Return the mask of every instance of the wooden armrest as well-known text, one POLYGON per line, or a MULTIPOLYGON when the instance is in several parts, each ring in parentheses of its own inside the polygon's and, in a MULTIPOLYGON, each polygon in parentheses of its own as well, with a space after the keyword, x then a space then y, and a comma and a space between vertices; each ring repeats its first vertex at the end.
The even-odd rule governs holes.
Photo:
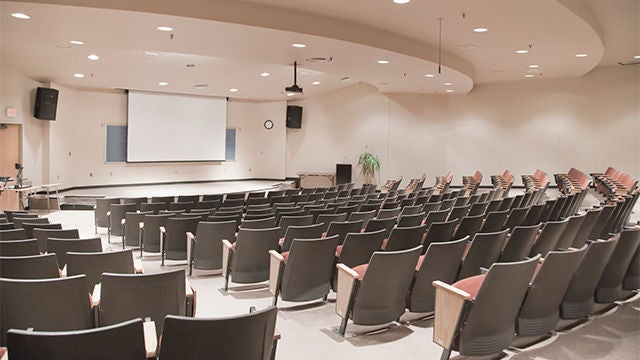
POLYGON ((358 273, 342 263, 336 265, 338 270, 337 283, 336 314, 343 318, 348 318, 351 305, 351 300, 353 296, 353 292, 358 281, 358 273))
POLYGON ((144 229, 144 222, 139 222, 139 227, 140 229, 144 229))
POLYGON ((136 274, 140 274, 144 273, 144 270, 143 265, 140 259, 135 259, 135 257, 133 261, 134 265, 134 270, 136 274))
POLYGON ((195 240, 195 236, 194 234, 190 232, 186 232, 186 237, 187 263, 189 265, 191 265, 192 253, 192 244, 195 240))
POLYGON ((159 229, 161 234, 165 234, 166 232, 166 228, 164 226, 160 226, 159 229))
POLYGON ((66 277, 67 275, 67 266, 65 263, 65 265, 59 272, 60 277, 66 277))
POLYGON ((111 216, 111 211, 109 211, 111 210, 107 211, 106 216, 109 217, 111 216))
POLYGON ((223 277, 227 276, 229 261, 230 254, 233 250, 232 249, 232 245, 230 241, 226 239, 222 239, 222 273, 223 277))
POLYGON ((277 290, 279 286, 280 272, 281 272, 282 264, 284 261, 284 257, 275 250, 269 250, 270 260, 269 285, 269 290, 273 295, 277 295, 277 290))
POLYGON ((189 232, 187 232, 186 235, 188 240, 192 240, 195 239, 195 235, 193 233, 189 232))
POLYGON ((451 349, 458 329, 460 319, 463 315, 465 304, 472 300, 471 295, 464 291, 438 280, 432 283, 436 290, 435 313, 435 317, 433 335, 433 341, 446 349, 451 349))
POLYGON ((99 305, 100 304, 101 292, 101 283, 99 283, 95 285, 93 291, 91 295, 91 306, 94 307, 99 305))
POLYGON ((120 222, 122 226, 123 225, 126 223, 126 219, 124 217, 123 220, 122 218, 120 222))
POLYGON ((144 321, 143 324, 144 337, 146 356, 147 358, 151 358, 156 356, 158 341, 155 324, 155 321, 144 321))

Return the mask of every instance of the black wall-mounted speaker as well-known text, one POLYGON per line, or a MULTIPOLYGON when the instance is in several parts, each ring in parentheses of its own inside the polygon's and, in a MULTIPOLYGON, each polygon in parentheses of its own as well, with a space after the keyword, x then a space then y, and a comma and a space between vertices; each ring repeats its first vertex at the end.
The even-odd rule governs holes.
POLYGON ((336 185, 350 183, 352 180, 352 165, 350 164, 336 164, 336 185))
POLYGON ((297 129, 301 128, 302 114, 302 109, 304 109, 300 106, 289 105, 287 108, 286 127, 289 128, 293 128, 297 129))
POLYGON ((37 89, 35 102, 34 113, 34 117, 38 119, 45 120, 55 120, 56 116, 58 93, 57 89, 38 87, 37 89))

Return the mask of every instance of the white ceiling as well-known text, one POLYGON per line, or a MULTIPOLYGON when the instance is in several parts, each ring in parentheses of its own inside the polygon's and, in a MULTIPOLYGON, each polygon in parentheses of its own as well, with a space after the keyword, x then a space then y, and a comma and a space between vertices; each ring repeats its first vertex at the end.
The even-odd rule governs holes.
POLYGON ((178 1, 156 0, 52 0, 48 1, 0 1, 1 62, 36 80, 73 87, 107 89, 117 88, 213 95, 255 100, 295 99, 302 95, 287 97, 283 88, 293 83, 292 61, 299 61, 298 82, 305 90, 304 96, 312 96, 362 82, 371 84, 384 92, 441 93, 451 89, 455 95, 472 91, 474 84, 580 77, 599 65, 612 65, 640 55, 640 0, 416 0, 400 6, 389 0, 186 0, 178 1), (439 51, 439 18, 442 18, 442 72, 438 75, 439 51), (331 57, 330 63, 308 62, 311 57, 331 57), (14 12, 27 13, 32 19, 22 20, 11 17, 14 12), (172 32, 161 32, 155 28, 162 25, 174 27, 172 32), (69 40, 84 40, 84 46, 70 45, 69 40), (308 47, 301 49, 291 47, 292 43, 304 43, 308 47), (472 32, 477 27, 487 27, 485 34, 472 32), (89 54, 100 55, 98 62, 87 59, 89 54), (524 56, 514 52, 519 49, 529 49, 524 56), (73 73, 84 73, 86 78, 73 78, 73 73), (206 84, 207 88, 193 89, 194 84, 206 84), (587 58, 575 58, 577 53, 587 53, 587 58), (157 54, 149 58, 142 55, 146 52, 157 54), (389 64, 378 64, 376 60, 388 60, 389 64), (262 72, 270 72, 270 77, 260 77, 262 72), (534 74, 533 78, 525 79, 525 74, 534 74), (168 86, 158 86, 162 80, 168 86))

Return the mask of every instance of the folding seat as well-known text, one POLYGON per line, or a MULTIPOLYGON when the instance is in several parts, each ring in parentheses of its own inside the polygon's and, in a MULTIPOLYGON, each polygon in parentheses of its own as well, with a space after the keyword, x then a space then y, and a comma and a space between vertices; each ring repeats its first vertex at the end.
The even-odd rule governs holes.
POLYGON ((374 232, 380 230, 385 230, 385 238, 388 238, 390 233, 394 227, 396 223, 396 218, 389 218, 387 219, 373 219, 368 222, 365 228, 364 232, 374 232))
POLYGON ((561 218, 563 208, 569 197, 564 195, 557 198, 553 207, 550 211, 549 216, 547 221, 559 221, 561 218))
POLYGON ((38 215, 36 214, 30 214, 28 211, 24 210, 5 210, 7 209, 3 210, 3 211, 7 218, 9 222, 13 223, 14 216, 15 217, 22 217, 20 216, 27 217, 38 217, 38 215))
MULTIPOLYGON (((14 230, 15 228, 14 223, 8 222, 0 222, 0 231, 5 230, 14 230)), ((7 219, 2 219, 5 220, 7 219)))
POLYGON ((443 210, 449 210, 449 211, 453 208, 455 201, 456 203, 456 198, 450 198, 448 199, 442 200, 438 209, 438 210, 442 211, 443 210))
POLYGON ((315 219, 314 223, 317 224, 323 224, 323 232, 326 232, 328 230, 329 226, 332 222, 343 222, 347 221, 347 215, 346 213, 338 214, 330 213, 326 213, 328 214, 319 214, 317 218, 315 219))
POLYGON ((487 212, 484 222, 481 228, 480 232, 494 232, 503 230, 510 210, 504 210, 502 211, 495 211, 487 212))
POLYGON ((200 359, 209 358, 214 351, 216 358, 233 360, 246 359, 266 360, 275 358, 277 340, 274 334, 278 309, 274 307, 269 307, 265 309, 246 314, 221 318, 192 318, 169 315, 164 319, 164 327, 159 352, 161 359, 166 360, 200 359))
POLYGON ((140 256, 142 257, 143 252, 152 252, 157 253, 161 252, 161 243, 160 239, 161 237, 160 228, 165 226, 169 218, 175 216, 171 212, 166 214, 150 215, 144 215, 143 227, 140 229, 141 233, 140 256))
POLYGON ((102 243, 100 237, 93 237, 95 238, 72 239, 65 239, 47 238, 47 249, 48 253, 55 253, 57 258, 58 264, 61 269, 66 265, 66 256, 67 252, 103 252, 102 243))
POLYGON ((184 269, 148 274, 128 274, 102 273, 98 309, 100 326, 108 326, 132 319, 149 317, 155 324, 157 336, 162 333, 164 316, 169 315, 177 315, 182 316, 186 315, 187 302, 185 293, 186 285, 184 269))
POLYGON ((583 225, 587 215, 586 213, 579 215, 574 215, 567 218, 568 222, 565 228, 560 236, 557 244, 555 249, 561 250, 565 250, 573 247, 573 243, 577 233, 583 225))
POLYGON ((92 293, 96 284, 100 283, 102 273, 109 273, 133 274, 136 272, 133 259, 132 250, 127 250, 108 252, 66 252, 67 275, 70 276, 84 274, 87 280, 87 286, 88 292, 92 293))
POLYGON ((428 248, 431 243, 436 242, 446 242, 452 240, 453 236, 456 226, 456 220, 444 222, 436 222, 431 225, 426 234, 423 241, 424 251, 428 248))
POLYGON ((296 239, 310 239, 319 238, 323 236, 324 230, 324 223, 319 224, 305 225, 299 226, 293 225, 288 227, 284 237, 280 239, 279 243, 281 252, 289 251, 292 243, 296 239))
POLYGON ((218 211, 213 215, 208 216, 205 221, 210 222, 221 222, 234 221, 236 224, 236 229, 238 229, 242 221, 243 216, 241 211, 232 213, 227 213, 225 214, 218 211))
POLYGON ((397 227, 409 227, 421 225, 427 214, 423 213, 417 213, 419 214, 405 215, 400 215, 400 216, 397 221, 397 227))
POLYGON ((525 218, 521 225, 526 226, 536 225, 537 224, 541 222, 540 219, 546 205, 544 204, 534 204, 536 205, 531 205, 526 217, 525 218))
POLYGON ((245 201, 244 196, 240 198, 229 198, 228 194, 227 197, 222 204, 222 207, 231 207, 244 206, 245 201))
POLYGON ((123 250, 125 246, 140 246, 140 223, 144 223, 144 216, 153 214, 153 211, 147 211, 143 212, 137 211, 135 212, 126 212, 122 223, 123 231, 122 229, 123 237, 123 250))
POLYGON ((301 202, 305 202, 309 201, 309 194, 297 194, 291 196, 291 201, 297 204, 301 202))
POLYGON ((469 210, 468 214, 469 216, 473 216, 485 214, 486 210, 488 207, 489 203, 488 201, 484 201, 484 202, 479 201, 479 202, 472 204, 471 208, 469 210))
POLYGON ((266 191, 253 191, 247 193, 247 199, 261 198, 265 198, 266 196, 266 191))
POLYGON ((505 262, 524 261, 529 255, 534 243, 540 232, 541 224, 535 224, 537 225, 525 226, 517 226, 511 230, 506 244, 502 250, 499 259, 500 262, 505 262))
MULTIPOLYGON (((189 275, 192 275, 193 268, 204 270, 216 270, 222 268, 222 241, 226 240, 231 243, 235 243, 236 221, 216 222, 206 222, 200 221, 197 226, 196 232, 187 232, 186 236, 189 245, 187 249, 188 255, 187 257, 189 266, 189 275)), ((272 225, 275 220, 272 217, 272 225)))
POLYGON ((506 241, 508 233, 507 229, 502 231, 489 233, 477 233, 472 240, 462 260, 461 266, 457 278, 458 280, 482 274, 482 268, 488 269, 493 263, 497 262, 501 251, 506 241))
POLYGON ((168 201, 167 203, 163 202, 152 202, 148 203, 144 203, 140 204, 140 211, 146 213, 150 212, 154 214, 158 214, 163 210, 167 210, 168 208, 168 201))
POLYGON ((270 250, 270 266, 269 289, 273 296, 273 306, 277 305, 277 301, 279 296, 285 301, 299 302, 315 300, 321 298, 325 301, 331 288, 331 281, 333 272, 338 235, 334 235, 323 238, 294 238, 289 249, 281 254, 274 250, 270 250))
POLYGON ((618 242, 618 238, 616 237, 607 240, 599 240, 590 242, 583 260, 574 275, 560 306, 560 314, 561 318, 570 320, 581 319, 586 319, 592 311, 594 303, 594 294, 605 267, 609 260, 618 242))
POLYGON ((151 197, 151 203, 163 203, 167 204, 173 202, 175 202, 175 196, 155 196, 151 197))
POLYGON ((397 219, 397 218, 400 213, 402 209, 400 207, 396 207, 394 208, 381 208, 378 212, 377 216, 375 217, 378 219, 387 219, 392 218, 397 219))
POLYGON ((540 233, 533 246, 529 256, 534 256, 539 253, 543 258, 550 251, 555 250, 562 234, 568 223, 569 219, 567 219, 560 221, 550 221, 544 224, 540 233))
POLYGON ((28 239, 25 232, 23 228, 17 228, 19 229, 0 230, 0 241, 15 240, 23 240, 28 239))
POLYGON ((588 237, 589 240, 605 239, 609 238, 608 232, 605 228, 608 221, 616 207, 616 205, 614 204, 609 203, 601 206, 602 210, 593 227, 588 237))
POLYGON ((512 208, 510 211, 504 226, 505 229, 513 229, 517 226, 519 226, 523 223, 530 208, 526 207, 521 208, 512 208))
MULTIPOLYGON (((27 238, 35 238, 34 231, 35 229, 52 230, 62 230, 62 225, 58 223, 45 223, 39 224, 33 223, 23 223, 23 227, 27 238)), ((43 247, 41 247, 40 250, 43 253, 47 251, 46 244, 45 242, 43 247)), ((39 238, 39 245, 42 246, 42 244, 39 238)))
POLYGON ((178 195, 176 202, 182 203, 183 202, 188 202, 195 203, 199 201, 200 200, 200 196, 198 195, 178 195))
POLYGON ((405 227, 396 227, 392 229, 388 239, 383 244, 383 249, 386 251, 396 251, 410 249, 420 245, 426 228, 425 225, 417 225, 419 226, 405 227))
POLYGON ((111 204, 108 211, 107 216, 109 220, 108 235, 108 242, 110 242, 111 235, 119 236, 123 236, 122 221, 125 217, 125 212, 134 212, 138 210, 138 205, 134 203, 126 203, 122 204, 111 204))
POLYGON ((377 211, 373 210, 369 210, 371 211, 361 212, 353 212, 348 216, 348 220, 350 221, 354 221, 361 220, 363 221, 362 225, 363 229, 366 227, 368 222, 375 217, 377 211))
POLYGON ((357 325, 378 325, 398 320, 405 311, 407 292, 412 282, 418 258, 423 248, 419 246, 412 249, 400 251, 374 252, 369 263, 350 268, 341 263, 337 265, 338 271, 336 313, 343 319, 338 332, 344 337, 349 318, 357 325), (386 291, 379 291, 382 287, 386 291))
MULTIPOLYGON (((623 281, 623 290, 635 290, 640 289, 640 245, 634 254, 627 270, 624 276, 623 281)), ((0 241, 0 247, 3 245, 0 241)))
POLYGON ((619 300, 623 298, 623 283, 624 277, 640 244, 640 228, 623 230, 619 235, 618 242, 604 270, 596 288, 595 295, 595 301, 598 303, 610 303, 619 300))
POLYGON ((23 256, 16 256, 8 257, 0 256, 0 278, 21 279, 35 279, 56 278, 60 277, 60 274, 55 254, 43 254, 45 255, 23 256))
POLYGON ((281 218, 277 223, 280 228, 280 237, 284 237, 287 229, 290 225, 300 226, 313 225, 313 215, 286 215, 281 218))
POLYGON ((380 251, 382 247, 383 243, 386 238, 386 230, 382 229, 377 231, 356 233, 348 233, 345 237, 343 244, 337 246, 336 251, 337 263, 341 263, 351 268, 359 265, 368 263, 371 257, 375 251, 380 251))
POLYGON ((455 233, 453 237, 455 239, 460 239, 467 236, 473 237, 476 233, 480 231, 484 220, 484 214, 480 214, 478 215, 468 215, 462 218, 458 224, 456 228, 455 233))
POLYGON ((455 206, 453 207, 448 215, 447 220, 457 220, 458 225, 464 216, 465 217, 469 211, 471 205, 464 205, 462 206, 455 206))
POLYGON ((210 200, 206 201, 201 201, 195 202, 193 207, 192 210, 201 209, 215 209, 215 210, 219 209, 222 205, 220 201, 216 200, 210 200))
POLYGON ((510 210, 514 201, 515 198, 513 197, 504 197, 506 198, 502 198, 502 200, 499 207, 498 207, 496 211, 499 211, 510 210))
POLYGON ((349 233, 356 233, 361 232, 363 220, 359 220, 357 221, 335 222, 331 222, 328 229, 327 228, 326 236, 338 235, 337 245, 341 245, 343 243, 345 236, 349 233))
POLYGON ((167 204, 167 210, 171 212, 181 211, 186 212, 191 210, 194 206, 194 202, 190 201, 185 201, 183 202, 172 202, 167 204))
POLYGON ((437 211, 433 211, 427 212, 427 215, 424 221, 424 225, 425 224, 427 229, 429 229, 431 225, 435 222, 445 222, 448 216, 449 212, 449 210, 435 210, 437 211))
POLYGON ((276 226, 276 220, 275 216, 268 217, 257 219, 248 219, 244 218, 240 224, 240 228, 256 229, 259 228, 271 228, 276 226))
POLYGON ((525 207, 528 207, 525 205, 523 205, 523 201, 525 196, 525 193, 521 194, 519 194, 513 197, 513 200, 510 206, 510 209, 525 207))
POLYGON ((271 198, 274 197, 279 196, 283 196, 286 192, 286 190, 272 190, 267 193, 267 197, 271 198))
POLYGON ((224 196, 224 194, 206 194, 202 196, 202 201, 207 201, 216 200, 221 202, 222 203, 224 196))
POLYGON ((573 276, 583 259, 587 249, 586 245, 580 249, 568 251, 550 251, 535 273, 516 320, 516 329, 517 335, 522 337, 543 336, 553 331, 559 320, 559 308, 573 276))
POLYGON ((94 208, 94 217, 95 231, 97 234, 97 227, 109 228, 110 224, 108 215, 107 214, 112 204, 120 204, 121 198, 96 198, 96 204, 94 208))
POLYGON ((172 217, 167 219, 166 225, 164 227, 160 227, 161 239, 160 237, 161 257, 161 265, 164 265, 165 258, 168 260, 187 260, 187 233, 192 233, 196 232, 199 220, 201 219, 188 217, 184 218, 172 217))
POLYGON ((25 239, 21 240, 4 240, 0 241, 0 256, 22 256, 39 255, 40 253, 37 239, 25 239))
POLYGON ((269 276, 269 250, 277 250, 281 231, 279 227, 267 229, 240 229, 237 234, 237 238, 234 244, 227 240, 223 240, 222 272, 225 279, 224 290, 228 290, 228 284, 230 279, 236 283, 256 283, 268 280, 269 276))
POLYGON ((348 206, 344 205, 346 206, 341 206, 337 207, 336 212, 337 213, 346 213, 347 215, 347 219, 353 213, 358 211, 360 205, 354 205, 348 206))
POLYGON ((481 356, 499 353, 510 345, 515 335, 515 321, 539 258, 538 256, 521 262, 503 263, 494 263, 486 274, 475 276, 461 280, 451 285, 436 280, 433 284, 436 288, 436 302, 433 341, 444 348, 441 359, 449 359, 452 349, 464 356, 481 356))
POLYGON ((6 346, 7 342, 6 338, 8 329, 19 329, 24 330, 31 328, 38 331, 57 330, 75 330, 88 329, 94 326, 93 313, 87 292, 86 277, 81 275, 61 278, 43 279, 12 279, 0 278, 0 334, 0 346, 6 346))
POLYGON ((246 204, 247 206, 254 205, 270 205, 270 201, 269 198, 263 197, 250 197, 246 200, 246 204))
POLYGON ((446 242, 435 242, 430 244, 425 254, 419 258, 416 268, 415 280, 412 285, 410 292, 407 296, 407 308, 413 312, 433 312, 435 307, 435 289, 432 282, 438 280, 448 283, 453 283, 460 268, 463 253, 468 243, 468 236, 462 239, 446 242))

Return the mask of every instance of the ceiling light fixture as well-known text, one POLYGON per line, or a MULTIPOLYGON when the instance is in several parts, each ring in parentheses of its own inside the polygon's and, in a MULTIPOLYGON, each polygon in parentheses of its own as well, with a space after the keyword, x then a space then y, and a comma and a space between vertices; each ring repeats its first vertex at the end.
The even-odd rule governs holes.
POLYGON ((266 72, 264 72, 259 75, 262 77, 266 77, 270 76, 270 73, 266 72))
POLYGON ((445 92, 450 93, 454 92, 452 91, 454 90, 448 89, 446 90, 445 91, 445 92))
POLYGON ((526 78, 530 78, 534 77, 534 74, 527 74, 523 76, 526 78))
POLYGON ((306 46, 305 44, 299 43, 296 43, 292 44, 293 47, 298 48, 305 48, 306 46))
POLYGON ((171 27, 167 26, 158 26, 157 29, 158 30, 166 32, 172 31, 175 30, 171 27))
POLYGON ((161 86, 167 86, 168 84, 168 82, 159 82, 158 85, 161 86))
POLYGON ((636 55, 635 54, 634 59, 640 59, 640 55, 636 55))
POLYGON ((478 27, 473 29, 473 32, 479 33, 483 33, 488 31, 488 29, 483 27, 478 27))
POLYGON ((406 4, 410 2, 412 0, 393 0, 394 3, 399 4, 406 4))
POLYGON ((72 75, 76 78, 84 78, 85 76, 84 74, 80 73, 76 73, 72 75))
POLYGON ((290 93, 292 92, 286 94, 288 95, 286 96, 290 97, 295 95, 295 93, 290 93))
POLYGON ((320 81, 316 81, 312 82, 312 85, 319 85, 320 83, 320 81))
POLYGON ((527 67, 531 68, 539 68, 539 65, 535 64, 532 64, 527 67))
POLYGON ((451 86, 454 84, 450 82, 446 82, 442 84, 445 86, 451 86))
POLYGON ((11 16, 18 19, 28 20, 32 18, 28 15, 24 13, 17 12, 15 13, 11 13, 11 16))
POLYGON ((390 62, 387 60, 378 60, 377 63, 380 64, 387 64, 390 62))
POLYGON ((522 50, 516 50, 516 53, 519 54, 527 54, 529 51, 525 49, 520 49, 522 50))
POLYGON ((424 76, 428 78, 433 78, 436 76, 432 74, 425 74, 424 76))
POLYGON ((68 42, 72 43, 70 44, 77 45, 84 45, 84 42, 79 40, 72 40, 68 42))
POLYGON ((91 60, 95 61, 100 59, 100 57, 98 55, 94 54, 90 54, 89 56, 88 54, 88 59, 91 60))
POLYGON ((588 54, 584 53, 578 53, 580 54, 576 54, 575 57, 578 58, 584 58, 588 56, 588 54))
POLYGON ((238 92, 238 89, 236 88, 232 88, 228 90, 231 92, 235 92, 233 93, 238 92))

